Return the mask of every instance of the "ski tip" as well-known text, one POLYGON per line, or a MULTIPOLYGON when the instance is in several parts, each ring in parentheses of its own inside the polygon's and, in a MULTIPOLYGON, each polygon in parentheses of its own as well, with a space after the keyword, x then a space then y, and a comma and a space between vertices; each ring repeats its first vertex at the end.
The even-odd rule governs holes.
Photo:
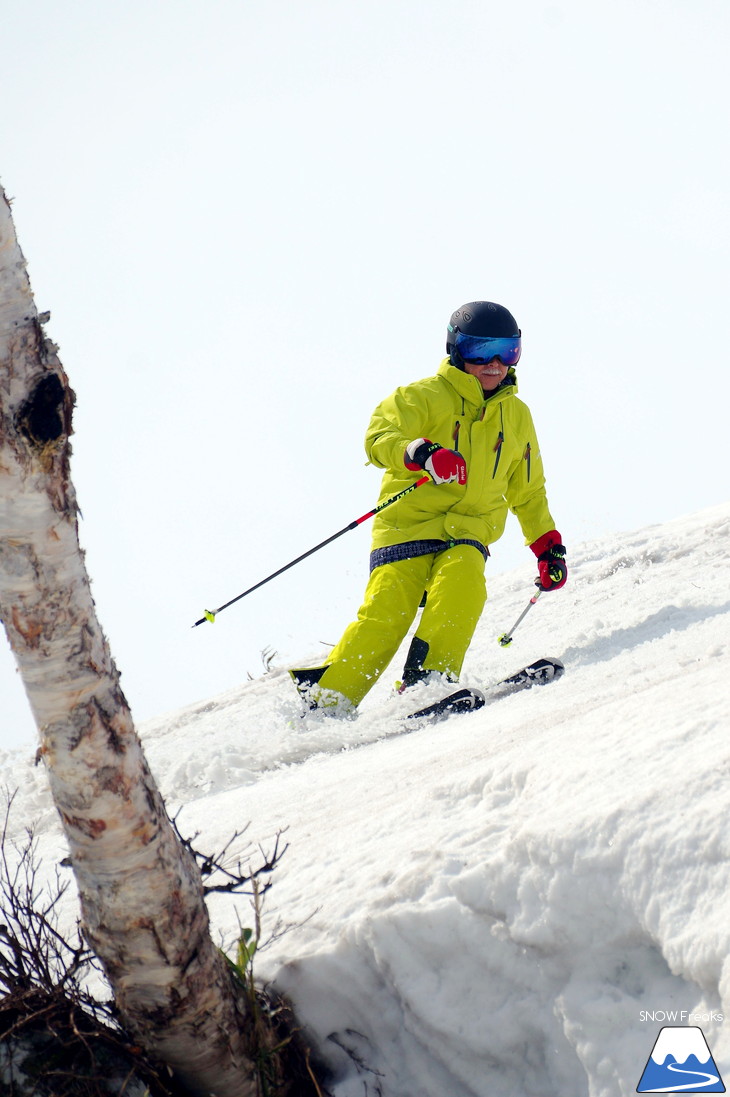
POLYGON ((542 667, 544 678, 537 684, 546 684, 547 682, 556 680, 563 676, 565 672, 565 666, 561 659, 553 657, 545 657, 541 660, 538 660, 536 664, 532 664, 536 667, 542 667))

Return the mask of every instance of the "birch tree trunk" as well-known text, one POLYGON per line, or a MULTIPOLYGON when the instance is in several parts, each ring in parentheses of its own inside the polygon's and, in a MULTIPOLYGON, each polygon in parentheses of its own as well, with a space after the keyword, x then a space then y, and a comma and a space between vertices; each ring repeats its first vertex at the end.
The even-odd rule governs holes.
POLYGON ((225 964, 211 940, 200 875, 194 859, 177 840, 141 748, 105 637, 97 620, 77 531, 77 505, 69 469, 71 421, 74 396, 53 344, 44 336, 4 192, 0 187, 0 611, 37 724, 52 794, 62 821, 79 890, 85 934, 108 974, 123 1020, 140 1044, 166 1063, 191 1094, 242 1097, 255 1094, 253 1066, 246 1052, 243 1015, 225 964))

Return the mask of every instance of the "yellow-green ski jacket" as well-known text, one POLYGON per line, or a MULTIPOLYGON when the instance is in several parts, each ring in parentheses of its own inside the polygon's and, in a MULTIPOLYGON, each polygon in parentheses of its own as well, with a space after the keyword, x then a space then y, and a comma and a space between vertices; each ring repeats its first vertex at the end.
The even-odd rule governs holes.
POLYGON ((517 396, 515 372, 511 368, 503 385, 485 399, 479 380, 451 365, 448 357, 442 361, 435 376, 399 388, 374 410, 364 444, 370 462, 385 469, 379 503, 406 487, 417 477, 404 466, 405 447, 421 436, 462 454, 467 466, 467 483, 425 484, 380 513, 374 520, 372 549, 426 539, 474 539, 488 547, 503 534, 508 507, 519 520, 527 545, 555 527, 546 498, 543 467, 530 410, 517 396))

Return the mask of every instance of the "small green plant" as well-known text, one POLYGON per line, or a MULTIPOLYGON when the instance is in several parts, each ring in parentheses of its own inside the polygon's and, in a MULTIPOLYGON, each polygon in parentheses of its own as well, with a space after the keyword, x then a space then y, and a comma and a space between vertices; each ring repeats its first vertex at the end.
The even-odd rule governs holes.
POLYGON ((254 930, 250 928, 242 928, 236 944, 236 955, 235 960, 228 956, 225 952, 221 951, 239 986, 249 995, 253 984, 253 956, 258 946, 258 941, 254 936, 254 930))
POLYGON ((251 903, 254 915, 254 927, 241 927, 236 944, 236 956, 235 961, 222 951, 236 982, 241 988, 245 997, 251 1023, 252 1041, 251 1056, 256 1068, 257 1097, 273 1097, 280 1092, 284 1076, 281 1057, 293 1039, 293 1033, 288 1033, 281 1039, 277 1038, 277 1015, 279 1010, 264 992, 257 988, 254 973, 254 958, 261 939, 262 892, 254 876, 251 881, 253 894, 251 903))
POLYGON ((254 937, 254 930, 250 928, 243 928, 237 944, 237 961, 236 966, 238 970, 250 971, 252 965, 253 957, 258 945, 258 939, 254 937))

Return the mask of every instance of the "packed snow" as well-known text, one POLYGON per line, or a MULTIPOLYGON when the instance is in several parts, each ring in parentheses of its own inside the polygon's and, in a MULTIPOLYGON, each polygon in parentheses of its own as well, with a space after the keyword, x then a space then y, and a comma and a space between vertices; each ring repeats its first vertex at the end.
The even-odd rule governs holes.
MULTIPOLYGON (((730 1084, 730 743, 728 713, 730 666, 730 503, 698 514, 571 548, 569 584, 537 602, 506 649, 496 642, 528 603, 535 561, 490 580, 490 598, 464 667, 463 683, 484 687, 543 654, 562 658, 567 673, 555 683, 495 700, 480 711, 413 728, 403 716, 446 690, 440 683, 398 697, 391 689, 401 665, 394 663, 351 721, 303 719, 286 667, 278 667, 215 698, 148 722, 139 729, 147 756, 178 825, 211 852, 251 821, 240 846, 269 849, 280 829, 289 845, 267 898, 263 930, 277 937, 258 957, 257 974, 286 992, 332 1071, 331 1091, 337 1097, 607 1097, 633 1094, 663 1025, 700 1026, 726 1085, 730 1084)), ((55 865, 65 848, 42 771, 26 754, 0 755, 0 781, 19 790, 12 815, 16 830, 35 820, 44 864, 55 865)), ((215 936, 230 946, 252 915, 244 898, 214 897, 209 901, 215 936)), ((318 591, 302 589, 301 610, 316 615, 318 591)), ((302 662, 321 662, 325 649, 303 653, 302 662)))

